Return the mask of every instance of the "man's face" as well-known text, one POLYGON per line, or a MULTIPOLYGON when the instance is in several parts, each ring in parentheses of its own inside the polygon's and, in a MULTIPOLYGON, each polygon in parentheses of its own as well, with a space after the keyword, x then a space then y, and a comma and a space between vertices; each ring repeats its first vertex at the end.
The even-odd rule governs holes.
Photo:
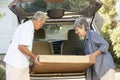
POLYGON ((75 27, 75 33, 81 37, 85 37, 86 36, 86 32, 84 27, 80 28, 79 27, 75 27))
POLYGON ((44 23, 45 25, 45 20, 40 20, 42 21, 37 21, 36 28, 34 29, 38 30, 43 27, 44 23))

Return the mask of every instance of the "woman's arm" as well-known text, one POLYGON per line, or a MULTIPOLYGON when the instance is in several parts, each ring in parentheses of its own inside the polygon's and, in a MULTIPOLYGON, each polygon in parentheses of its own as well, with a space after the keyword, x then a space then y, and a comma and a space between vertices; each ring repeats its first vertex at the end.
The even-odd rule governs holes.
POLYGON ((103 53, 107 53, 105 52, 108 51, 109 45, 104 39, 102 36, 95 32, 93 32, 89 35, 92 35, 90 36, 92 41, 90 41, 94 44, 92 45, 95 45, 96 49, 97 47, 96 51, 95 51, 89 55, 90 57, 90 61, 91 63, 95 63, 96 62, 96 58, 99 54, 103 53))

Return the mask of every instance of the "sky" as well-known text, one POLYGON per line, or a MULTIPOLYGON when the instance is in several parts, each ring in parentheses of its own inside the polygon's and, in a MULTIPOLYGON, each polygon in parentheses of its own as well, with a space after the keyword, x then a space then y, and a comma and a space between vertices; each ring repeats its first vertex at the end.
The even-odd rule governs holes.
POLYGON ((117 18, 120 20, 120 0, 116 3, 116 6, 115 6, 118 16, 117 18))
POLYGON ((117 13, 120 15, 120 0, 116 3, 116 7, 115 5, 117 13))

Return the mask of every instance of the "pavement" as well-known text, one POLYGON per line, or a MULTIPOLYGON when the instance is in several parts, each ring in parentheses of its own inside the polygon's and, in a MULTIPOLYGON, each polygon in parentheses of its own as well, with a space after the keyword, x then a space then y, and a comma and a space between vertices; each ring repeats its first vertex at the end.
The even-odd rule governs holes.
POLYGON ((120 80, 120 72, 116 72, 115 75, 115 80, 120 80))

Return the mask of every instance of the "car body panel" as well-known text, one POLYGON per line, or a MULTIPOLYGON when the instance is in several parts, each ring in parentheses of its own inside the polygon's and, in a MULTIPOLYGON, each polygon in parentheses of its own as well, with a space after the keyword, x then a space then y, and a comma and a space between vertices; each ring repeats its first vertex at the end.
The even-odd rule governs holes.
MULTIPOLYGON (((49 5, 47 5, 51 3, 47 2, 49 3, 44 2, 44 0, 29 0, 31 1, 27 0, 20 0, 22 1, 18 1, 16 5, 12 5, 8 7, 14 12, 12 13, 16 14, 20 21, 24 19, 32 18, 30 17, 38 10, 42 10, 43 8, 46 9, 44 12, 46 12, 49 5), (36 5, 38 6, 32 9, 31 9, 30 5, 31 7, 32 5, 36 5), (35 4, 41 2, 45 4, 43 5, 40 6, 39 4, 35 4), (24 5, 27 5, 27 9, 31 10, 29 11, 26 10, 26 6, 24 5), (45 5, 47 6, 44 6, 45 5), (40 8, 37 8, 38 7, 40 8), (32 10, 34 11, 31 11, 32 10)), ((76 15, 88 17, 92 17, 100 8, 102 5, 102 3, 98 0, 81 0, 82 3, 83 4, 85 5, 83 5, 79 6, 84 8, 79 9, 79 7, 77 11, 76 11, 73 9, 70 10, 70 8, 68 9, 69 8, 63 8, 65 10, 65 14, 63 15, 67 16, 65 15, 71 16, 72 14, 72 16, 76 15)), ((56 6, 57 3, 52 3, 50 6, 54 4, 56 6)), ((62 4, 67 0, 63 0, 64 1, 60 4, 64 5, 62 4)), ((69 4, 67 7, 69 6, 70 7, 69 4)), ((80 0, 77 0, 79 1, 80 1, 80 0)), ((74 5, 73 3, 72 5, 74 5)), ((52 6, 51 8, 53 8, 52 6)), ((63 7, 59 7, 61 8, 63 7)))

